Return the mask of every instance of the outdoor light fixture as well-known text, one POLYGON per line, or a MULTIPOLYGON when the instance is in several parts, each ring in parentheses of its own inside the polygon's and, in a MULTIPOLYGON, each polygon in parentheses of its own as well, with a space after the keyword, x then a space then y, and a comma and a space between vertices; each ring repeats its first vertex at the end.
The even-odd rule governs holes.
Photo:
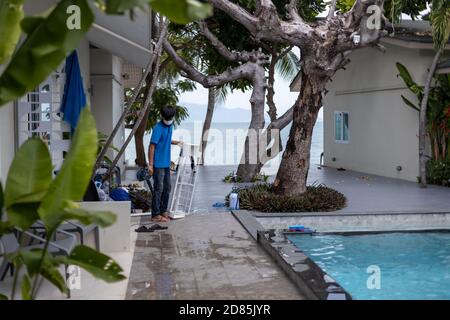
POLYGON ((359 45, 361 42, 361 36, 358 34, 354 34, 353 37, 353 42, 355 45, 359 45))
POLYGON ((397 165, 396 170, 399 172, 403 170, 402 166, 398 166, 397 165))

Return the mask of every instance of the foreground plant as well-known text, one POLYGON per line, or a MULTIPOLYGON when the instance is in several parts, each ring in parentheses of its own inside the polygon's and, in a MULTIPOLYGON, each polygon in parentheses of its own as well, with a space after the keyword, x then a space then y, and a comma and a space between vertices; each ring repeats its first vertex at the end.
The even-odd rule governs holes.
POLYGON ((88 185, 96 156, 97 148, 97 133, 94 120, 89 110, 85 108, 81 115, 70 150, 56 178, 52 180, 52 164, 50 155, 47 147, 43 141, 37 138, 31 138, 20 147, 10 167, 4 191, 0 184, 0 237, 15 231, 20 232, 19 241, 20 245, 25 240, 24 233, 32 227, 38 225, 45 230, 45 242, 41 248, 29 250, 20 247, 16 252, 1 257, 6 259, 14 265, 15 271, 13 286, 10 298, 14 299, 18 284, 21 284, 22 299, 33 299, 37 297, 40 279, 45 278, 62 292, 67 294, 68 290, 65 278, 59 271, 59 267, 63 265, 76 265, 82 268, 94 276, 107 282, 116 282, 125 279, 122 268, 109 257, 89 247, 81 245, 75 247, 67 257, 55 257, 48 252, 51 240, 60 225, 67 220, 76 220, 86 225, 95 224, 101 227, 111 226, 116 220, 116 216, 109 212, 90 212, 80 208, 77 202, 82 200, 88 185), (25 268, 25 274, 20 272, 25 268))

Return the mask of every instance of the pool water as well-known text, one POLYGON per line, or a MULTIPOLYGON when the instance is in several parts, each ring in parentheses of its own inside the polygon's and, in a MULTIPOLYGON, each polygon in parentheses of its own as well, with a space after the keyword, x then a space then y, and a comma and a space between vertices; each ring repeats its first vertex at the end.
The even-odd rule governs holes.
POLYGON ((444 232, 422 232, 418 233, 391 233, 356 235, 319 235, 315 236, 303 235, 293 235, 288 238, 356 299, 370 300, 374 299, 389 300, 403 299, 407 300, 424 299, 450 299, 450 233, 444 232))

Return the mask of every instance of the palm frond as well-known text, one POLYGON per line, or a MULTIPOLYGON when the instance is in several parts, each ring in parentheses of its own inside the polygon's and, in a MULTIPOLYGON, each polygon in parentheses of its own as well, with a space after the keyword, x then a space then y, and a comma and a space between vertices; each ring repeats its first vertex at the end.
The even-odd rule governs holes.
POLYGON ((434 0, 431 15, 431 20, 433 32, 433 37, 436 49, 437 50, 443 49, 449 40, 450 34, 450 5, 448 1, 440 0, 434 0))
POLYGON ((216 88, 216 103, 221 105, 225 103, 228 95, 229 95, 230 91, 231 91, 229 85, 226 84, 226 85, 221 86, 216 88))
POLYGON ((292 81, 293 79, 298 73, 300 69, 300 62, 298 57, 291 51, 285 55, 279 60, 275 66, 277 73, 284 79, 288 81, 292 81))

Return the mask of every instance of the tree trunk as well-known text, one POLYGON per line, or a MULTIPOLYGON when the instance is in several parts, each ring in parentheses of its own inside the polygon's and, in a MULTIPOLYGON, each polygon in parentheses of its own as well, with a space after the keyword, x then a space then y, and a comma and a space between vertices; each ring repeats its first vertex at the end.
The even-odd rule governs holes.
POLYGON ((264 112, 266 83, 264 66, 260 66, 255 72, 252 85, 253 85, 252 95, 250 100, 251 106, 251 120, 245 142, 244 151, 236 174, 240 178, 242 182, 251 182, 255 176, 255 172, 259 172, 258 168, 261 164, 260 159, 260 136, 261 132, 264 128, 265 124, 264 112))
MULTIPOLYGON (((150 107, 146 112, 144 116, 143 120, 139 126, 134 136, 135 142, 136 157, 135 162, 138 167, 144 167, 147 165, 145 148, 144 143, 144 136, 147 128, 148 118, 150 111, 150 107)), ((146 96, 143 98, 146 99, 146 96)))
POLYGON ((310 167, 310 151, 313 131, 319 111, 322 106, 322 101, 324 86, 326 79, 322 79, 308 75, 302 73, 302 88, 297 101, 294 107, 293 121, 289 137, 274 184, 275 189, 277 193, 291 195, 300 195, 306 192, 308 172, 310 167))
POLYGON ((426 170, 427 159, 426 150, 426 142, 427 132, 426 128, 427 122, 427 111, 429 95, 433 77, 435 73, 443 50, 441 49, 436 52, 436 53, 429 71, 424 88, 424 96, 421 103, 420 113, 419 132, 419 166, 420 180, 421 186, 425 188, 427 183, 426 170))
POLYGON ((205 152, 207 145, 209 132, 211 125, 212 120, 215 106, 216 96, 215 89, 213 88, 209 88, 208 93, 208 103, 207 110, 203 126, 202 132, 201 153, 201 164, 204 165, 205 160, 204 155, 205 157, 205 152))

